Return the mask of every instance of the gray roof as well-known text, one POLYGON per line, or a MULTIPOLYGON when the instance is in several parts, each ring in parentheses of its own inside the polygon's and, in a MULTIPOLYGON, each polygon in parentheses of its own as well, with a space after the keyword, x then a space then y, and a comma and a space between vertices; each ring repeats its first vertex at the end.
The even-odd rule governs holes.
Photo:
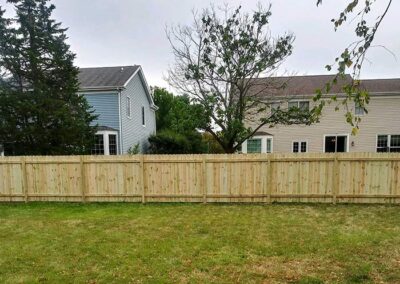
POLYGON ((80 68, 79 79, 81 89, 100 88, 118 88, 123 87, 126 83, 132 76, 141 66, 135 65, 133 66, 126 66, 106 67, 84 68, 80 68))
MULTIPOLYGON (((263 78, 256 78, 251 91, 258 94, 261 96, 283 96, 287 97, 294 96, 302 96, 315 94, 317 89, 321 89, 325 94, 324 89, 325 84, 333 79, 335 75, 310 75, 306 76, 273 77, 263 78)), ((375 79, 371 80, 360 80, 360 88, 368 91, 371 93, 376 93, 395 92, 400 93, 400 79, 375 79)), ((351 83, 353 79, 350 75, 346 75, 345 78, 339 78, 337 84, 332 86, 329 94, 338 94, 343 93, 343 86, 351 83)))

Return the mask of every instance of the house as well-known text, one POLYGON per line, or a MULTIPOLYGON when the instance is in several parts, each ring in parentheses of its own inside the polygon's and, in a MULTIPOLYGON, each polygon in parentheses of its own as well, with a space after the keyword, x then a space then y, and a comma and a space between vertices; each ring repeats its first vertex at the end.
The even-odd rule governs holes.
POLYGON ((109 155, 126 154, 128 150, 138 144, 141 152, 145 152, 148 145, 148 137, 156 131, 156 126, 155 111, 157 110, 141 67, 135 66, 102 67, 96 68, 81 68, 79 76, 80 88, 79 94, 84 95, 98 117, 95 122, 99 127, 95 137, 95 145, 91 154, 102 155, 109 155))
MULTIPOLYGON (((250 139, 242 145, 242 153, 296 152, 400 152, 400 79, 374 79, 361 81, 361 87, 369 91, 370 97, 370 103, 366 106, 368 113, 362 108, 352 103, 349 107, 349 111, 361 118, 358 135, 352 135, 352 126, 347 123, 345 117, 346 111, 342 105, 339 111, 335 111, 336 102, 325 106, 319 123, 308 126, 302 125, 278 126, 271 128, 267 125, 263 127, 250 139)), ((278 107, 287 109, 293 106, 301 108, 312 108, 314 104, 312 99, 318 89, 323 89, 325 83, 333 79, 333 76, 319 75, 315 76, 299 76, 256 79, 258 88, 268 84, 271 79, 285 83, 285 88, 273 91, 263 91, 261 97, 270 102, 269 113, 278 107)), ((339 102, 344 95, 342 89, 343 83, 351 82, 352 78, 348 75, 341 83, 333 87, 329 94, 322 99, 328 100, 329 96, 336 94, 339 102)), ((255 127, 250 121, 246 126, 255 127)))

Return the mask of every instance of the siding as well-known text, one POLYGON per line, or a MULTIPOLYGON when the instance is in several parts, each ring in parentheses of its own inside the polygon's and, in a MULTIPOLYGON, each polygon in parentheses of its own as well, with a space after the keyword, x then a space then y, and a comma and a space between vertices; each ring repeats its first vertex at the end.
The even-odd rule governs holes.
POLYGON ((122 147, 123 153, 127 152, 129 148, 139 143, 142 152, 146 152, 148 148, 148 137, 156 131, 155 112, 150 107, 150 102, 149 102, 140 72, 129 82, 126 88, 121 94, 121 105, 122 127, 122 147), (127 117, 127 96, 131 97, 131 117, 127 117), (142 124, 141 110, 143 105, 145 109, 145 119, 146 123, 144 127, 142 124))
POLYGON ((400 96, 371 96, 370 104, 367 107, 369 113, 362 116, 362 121, 359 125, 360 129, 356 136, 351 136, 352 127, 345 121, 343 105, 339 111, 334 111, 335 105, 333 104, 325 107, 319 124, 308 126, 279 126, 272 128, 265 126, 259 130, 270 133, 274 136, 273 141, 273 146, 274 152, 292 152, 292 141, 308 141, 308 152, 323 152, 324 146, 324 135, 337 134, 349 134, 349 152, 376 152, 376 140, 378 134, 400 134, 400 96))
POLYGON ((100 126, 104 126, 111 127, 115 129, 119 130, 119 110, 118 93, 85 93, 83 94, 89 103, 95 111, 95 115, 100 115, 94 123, 100 126))

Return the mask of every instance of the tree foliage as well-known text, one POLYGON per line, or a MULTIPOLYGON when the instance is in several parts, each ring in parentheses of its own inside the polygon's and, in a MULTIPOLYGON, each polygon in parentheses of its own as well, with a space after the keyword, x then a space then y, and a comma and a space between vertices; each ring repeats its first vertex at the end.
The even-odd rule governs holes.
MULTIPOLYGON (((345 115, 347 122, 353 126, 353 135, 357 132, 362 117, 353 115, 348 106, 351 101, 364 108, 367 113, 367 105, 369 102, 369 94, 360 84, 360 74, 368 51, 372 46, 372 44, 383 20, 387 14, 392 4, 392 0, 387 0, 385 8, 379 16, 371 23, 367 21, 366 16, 371 13, 376 0, 367 0, 363 1, 355 0, 349 0, 348 4, 340 14, 338 18, 331 20, 334 26, 336 32, 342 25, 348 21, 351 15, 356 14, 355 17, 351 17, 351 21, 356 23, 355 34, 358 39, 352 43, 335 59, 335 63, 326 65, 326 69, 330 71, 335 67, 337 73, 334 79, 326 84, 325 89, 318 91, 315 100, 320 100, 324 92, 329 92, 333 85, 338 83, 338 78, 343 78, 349 70, 352 73, 353 81, 342 88, 346 97, 338 103, 337 109, 339 109, 339 105, 343 105, 347 111, 345 115)), ((330 101, 338 101, 335 95, 330 101)), ((317 7, 324 1, 318 0, 317 7)))
POLYGON ((209 120, 203 129, 213 135, 226 153, 233 153, 244 141, 250 137, 262 126, 272 124, 308 124, 316 120, 317 109, 307 112, 291 109, 282 109, 272 112, 267 112, 271 105, 271 100, 259 95, 268 89, 284 87, 272 83, 260 89, 257 79, 261 76, 268 77, 274 74, 281 63, 292 53, 294 36, 289 33, 273 38, 268 29, 271 13, 270 6, 267 10, 260 6, 253 14, 243 13, 240 6, 234 10, 227 8, 222 11, 224 16, 220 17, 215 9, 205 9, 200 15, 194 14, 194 23, 190 26, 178 26, 170 28, 167 32, 175 57, 175 65, 169 70, 168 77, 169 83, 182 93, 188 95, 205 109, 205 115, 209 120), (253 127, 246 127, 246 120, 250 121, 253 127), (256 85, 259 91, 254 91, 256 85))
POLYGON ((190 97, 186 95, 176 96, 165 89, 156 87, 153 90, 155 103, 159 108, 156 113, 157 131, 168 129, 179 133, 183 133, 197 131, 197 129, 202 129, 207 122, 207 118, 204 114, 204 110, 202 106, 191 101, 190 97))
POLYGON ((192 132, 183 134, 167 129, 165 129, 149 137, 149 153, 154 154, 198 154, 206 152, 205 146, 202 142, 202 137, 200 133, 192 132))
POLYGON ((48 4, 48 0, 8 0, 13 6, 16 12, 15 18, 6 18, 4 10, 0 7, 0 143, 5 143, 11 154, 20 155, 46 155, 86 153, 90 148, 93 141, 95 129, 89 125, 96 118, 92 114, 84 97, 78 95, 78 68, 73 65, 75 57, 66 43, 66 29, 61 27, 61 23, 56 22, 51 16, 55 8, 55 5, 48 4))
POLYGON ((205 150, 205 145, 202 141, 202 136, 198 130, 206 123, 207 119, 204 115, 204 111, 201 105, 193 104, 188 96, 176 96, 164 89, 155 87, 153 90, 155 103, 159 108, 156 114, 157 133, 149 138, 150 146, 149 152, 155 154, 190 154, 203 153, 205 150))

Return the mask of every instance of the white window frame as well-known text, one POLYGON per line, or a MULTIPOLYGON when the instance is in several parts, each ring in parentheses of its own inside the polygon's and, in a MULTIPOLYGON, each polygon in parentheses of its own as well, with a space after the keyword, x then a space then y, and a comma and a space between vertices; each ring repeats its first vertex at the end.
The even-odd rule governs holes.
POLYGON ((387 138, 387 146, 386 148, 390 151, 386 152, 380 152, 383 153, 391 153, 390 150, 392 148, 391 145, 391 136, 396 135, 394 136, 400 135, 400 134, 376 134, 376 141, 375 139, 376 143, 375 150, 378 154, 378 137, 381 136, 387 136, 388 140, 387 138))
POLYGON ((146 127, 146 117, 145 108, 143 105, 141 108, 141 118, 140 116, 141 122, 143 127, 146 127))
POLYGON ((277 110, 280 109, 280 108, 282 104, 280 101, 277 101, 270 103, 270 109, 271 113, 272 113, 277 110))
POLYGON ((309 149, 308 140, 292 140, 291 147, 291 151, 289 152, 294 153, 308 153, 309 149), (293 145, 296 141, 299 145, 299 150, 298 152, 294 152, 293 149, 293 145), (301 143, 306 143, 306 152, 301 152, 301 143))
MULTIPOLYGON (((346 149, 345 153, 351 152, 350 151, 350 134, 346 133, 344 134, 338 133, 340 134, 327 134, 323 135, 323 153, 325 153, 325 143, 326 137, 333 136, 345 136, 347 137, 346 142, 346 149)), ((337 153, 336 150, 338 149, 335 149, 335 153, 337 153)), ((337 145, 336 146, 337 148, 337 145)))
POLYGON ((304 99, 297 99, 289 101, 288 100, 288 105, 287 103, 288 109, 290 109, 289 106, 290 103, 297 103, 297 108, 301 109, 300 108, 300 102, 308 102, 308 110, 310 110, 311 104, 310 100, 304 99))
MULTIPOLYGON (((249 139, 261 139, 261 153, 273 153, 274 149, 274 141, 273 136, 254 136, 249 139), (271 151, 269 152, 267 152, 267 140, 271 140, 271 151)), ((247 154, 247 139, 242 145, 242 152, 243 154, 247 154)))
POLYGON ((117 147, 116 155, 120 154, 119 153, 118 136, 118 131, 114 131, 108 130, 105 131, 101 130, 103 131, 98 131, 97 130, 96 135, 103 135, 104 147, 104 155, 108 156, 109 154, 110 156, 109 139, 109 135, 116 135, 116 149, 117 147))
POLYGON ((355 116, 363 116, 365 115, 365 111, 364 108, 358 105, 357 102, 355 102, 354 113, 355 116), (362 113, 356 113, 361 110, 362 113))
POLYGON ((128 95, 126 98, 126 114, 128 118, 131 118, 132 111, 131 104, 131 99, 128 95))

